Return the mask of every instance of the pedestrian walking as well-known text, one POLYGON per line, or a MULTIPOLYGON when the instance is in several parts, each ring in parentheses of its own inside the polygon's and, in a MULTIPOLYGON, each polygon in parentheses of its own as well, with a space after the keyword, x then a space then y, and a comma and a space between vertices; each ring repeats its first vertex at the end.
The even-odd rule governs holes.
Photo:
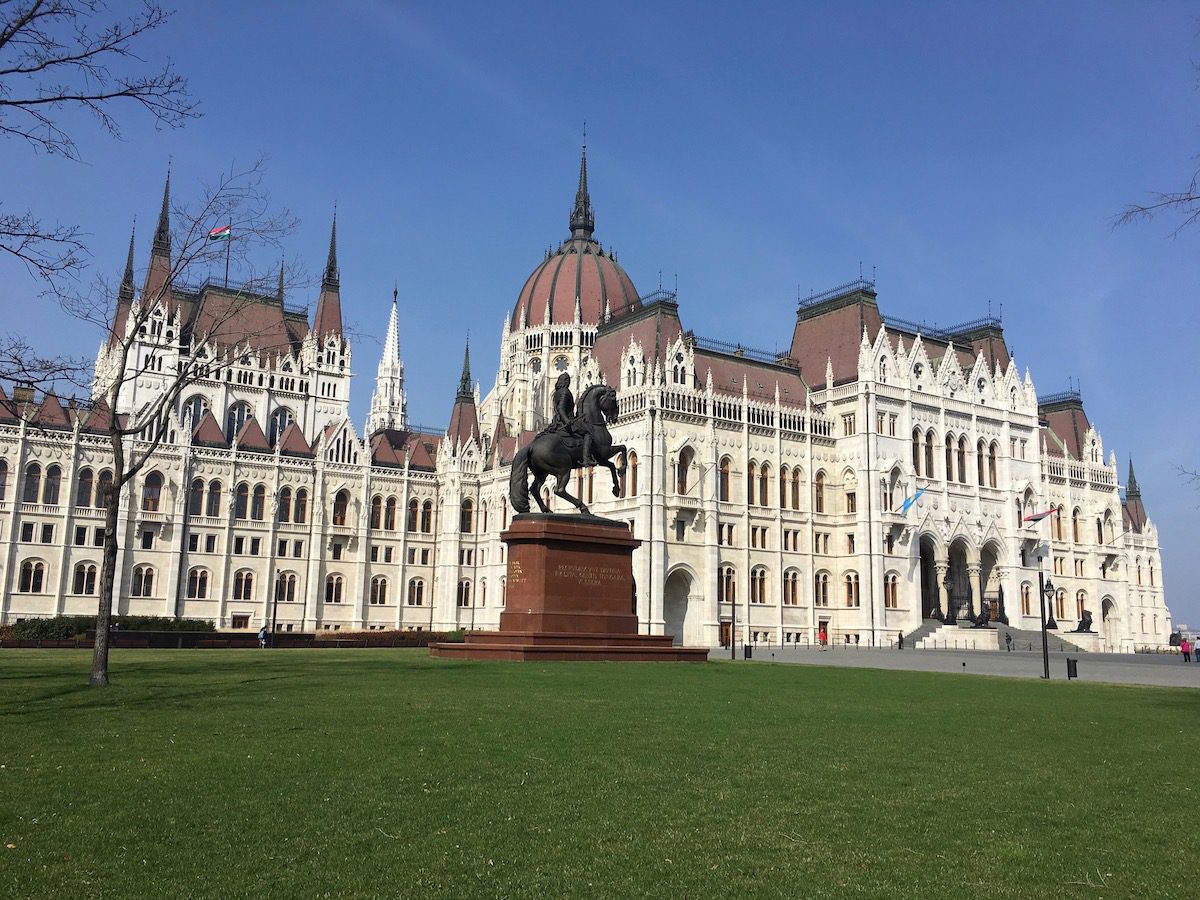
POLYGON ((263 624, 258 633, 259 649, 265 649, 267 645, 267 636, 268 632, 266 626, 263 624))
POLYGON ((898 632, 897 644, 898 650, 904 650, 904 636, 902 632, 898 632))
POLYGON ((1183 637, 1180 642, 1180 651, 1184 662, 1187 663, 1191 662, 1191 654, 1192 646, 1187 637, 1183 637))
POLYGON ((1006 632, 1005 639, 1006 644, 1006 648, 1008 652, 1012 652, 1013 648, 1013 640, 1011 632, 1006 632))

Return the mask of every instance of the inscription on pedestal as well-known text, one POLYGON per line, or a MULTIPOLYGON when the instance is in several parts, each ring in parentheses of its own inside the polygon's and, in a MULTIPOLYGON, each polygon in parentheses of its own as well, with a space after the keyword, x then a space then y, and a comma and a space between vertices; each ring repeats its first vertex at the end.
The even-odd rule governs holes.
POLYGON ((566 580, 573 580, 581 587, 587 587, 591 588, 600 587, 603 582, 620 583, 625 579, 620 569, 612 566, 573 564, 565 564, 561 563, 556 566, 553 576, 566 580))

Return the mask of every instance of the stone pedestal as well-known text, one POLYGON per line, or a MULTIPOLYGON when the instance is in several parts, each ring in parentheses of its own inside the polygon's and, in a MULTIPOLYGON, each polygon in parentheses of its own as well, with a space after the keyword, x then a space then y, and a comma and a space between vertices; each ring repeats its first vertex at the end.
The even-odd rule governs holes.
POLYGON ((431 644, 431 656, 478 659, 549 660, 706 661, 708 649, 673 647, 671 635, 638 635, 638 620, 634 608, 632 553, 640 544, 625 523, 591 516, 519 514, 501 536, 508 547, 506 598, 498 632, 469 632, 463 644, 431 644))

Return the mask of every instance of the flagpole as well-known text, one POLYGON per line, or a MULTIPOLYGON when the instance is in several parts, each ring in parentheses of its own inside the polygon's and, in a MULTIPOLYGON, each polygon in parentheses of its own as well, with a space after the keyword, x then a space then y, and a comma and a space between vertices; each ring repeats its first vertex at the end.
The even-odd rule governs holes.
POLYGON ((224 288, 228 290, 228 277, 229 271, 230 253, 232 237, 231 228, 230 233, 226 240, 226 256, 225 265, 224 288))

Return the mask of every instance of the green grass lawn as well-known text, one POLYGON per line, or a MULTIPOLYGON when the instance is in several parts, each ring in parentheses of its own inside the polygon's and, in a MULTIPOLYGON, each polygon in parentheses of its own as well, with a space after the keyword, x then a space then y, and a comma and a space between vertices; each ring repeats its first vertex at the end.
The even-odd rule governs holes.
POLYGON ((114 651, 111 689, 87 689, 87 652, 0 651, 0 897, 848 897, 1194 897, 1200 864, 1199 691, 778 665, 460 663, 430 660, 424 650, 218 651, 114 651))

